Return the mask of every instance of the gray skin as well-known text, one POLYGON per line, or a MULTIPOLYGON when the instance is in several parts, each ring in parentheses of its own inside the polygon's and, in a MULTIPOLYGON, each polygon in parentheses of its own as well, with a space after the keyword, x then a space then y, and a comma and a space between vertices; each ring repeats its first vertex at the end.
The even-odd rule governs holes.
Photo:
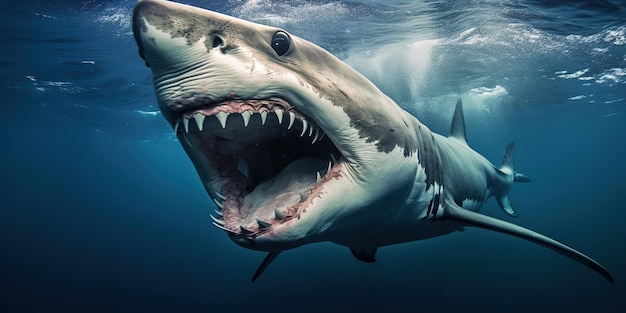
POLYGON ((231 240, 246 248, 270 252, 254 275, 253 282, 281 252, 314 242, 328 241, 349 247, 353 255, 361 261, 374 262, 377 247, 436 237, 474 226, 512 235, 540 244, 588 266, 613 283, 613 278, 601 265, 583 254, 554 240, 525 228, 477 213, 482 204, 493 195, 508 216, 516 216, 507 196, 513 183, 529 181, 524 175, 515 172, 512 143, 505 150, 502 166, 496 167, 467 145, 461 100, 457 103, 449 138, 435 134, 400 107, 363 76, 320 47, 279 29, 245 21, 210 11, 167 1, 144 0, 136 5, 133 17, 133 29, 140 53, 152 71, 155 90, 160 108, 194 165, 209 195, 218 207, 213 224, 224 230, 231 240))

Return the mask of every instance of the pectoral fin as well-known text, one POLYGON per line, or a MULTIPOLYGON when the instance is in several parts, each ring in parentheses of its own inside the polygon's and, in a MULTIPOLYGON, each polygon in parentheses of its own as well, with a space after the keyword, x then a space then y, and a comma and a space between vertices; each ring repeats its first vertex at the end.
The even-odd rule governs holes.
POLYGON ((254 274, 251 280, 251 282, 255 282, 255 281, 264 271, 269 265, 282 251, 275 251, 273 252, 269 252, 268 254, 259 266, 255 273, 254 274))
POLYGON ((359 260, 364 262, 371 263, 376 262, 375 253, 376 255, 377 247, 371 248, 354 247, 350 247, 350 250, 353 255, 359 260))
POLYGON ((515 218, 519 216, 518 215, 514 210, 510 202, 508 195, 504 195, 506 196, 495 197, 501 209, 508 215, 515 218))

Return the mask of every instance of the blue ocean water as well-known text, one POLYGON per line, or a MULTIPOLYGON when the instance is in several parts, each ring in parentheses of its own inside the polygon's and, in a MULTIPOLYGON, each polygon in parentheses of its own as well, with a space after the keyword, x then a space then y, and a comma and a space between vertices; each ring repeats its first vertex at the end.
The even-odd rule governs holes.
MULTIPOLYGON (((464 99, 468 137, 472 147, 497 164, 508 141, 515 140, 517 169, 534 179, 531 184, 515 185, 510 196, 520 216, 512 221, 550 236, 591 256, 609 269, 615 278, 614 286, 583 266, 542 247, 511 237, 476 228, 424 241, 379 248, 375 265, 356 261, 346 248, 328 243, 313 244, 283 253, 254 285, 248 281, 265 254, 239 248, 211 223, 209 214, 215 206, 206 195, 192 165, 159 112, 152 88, 150 73, 138 56, 131 30, 132 1, 26 0, 0 3, 0 92, 1 196, 0 215, 0 312, 149 312, 295 311, 512 312, 622 312, 626 306, 626 205, 623 200, 626 189, 626 6, 620 1, 350 1, 189 1, 185 2, 250 20, 280 27, 324 47, 363 73, 408 111, 437 132, 446 134, 457 97, 464 99)), ((481 212, 510 222, 492 199, 481 212)))

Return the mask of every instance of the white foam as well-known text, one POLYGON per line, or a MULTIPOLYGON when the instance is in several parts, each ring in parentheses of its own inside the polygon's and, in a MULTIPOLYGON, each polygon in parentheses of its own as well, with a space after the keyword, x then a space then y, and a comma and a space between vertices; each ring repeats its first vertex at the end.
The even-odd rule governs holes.
POLYGON ((604 39, 605 42, 610 43, 616 45, 622 45, 626 44, 626 27, 621 27, 615 30, 607 30, 604 39))
POLYGON ((382 46, 378 46, 373 49, 367 50, 355 49, 348 51, 344 61, 369 79, 392 98, 399 99, 406 98, 408 94, 411 99, 418 99, 420 91, 428 81, 428 74, 431 70, 432 64, 432 51, 434 47, 438 45, 440 41, 436 39, 411 42, 409 43, 394 43, 382 46))
POLYGON ((577 96, 569 97, 568 100, 576 101, 577 100, 581 100, 587 98, 587 96, 583 95, 579 95, 577 96))
POLYGON ((496 87, 479 87, 470 89, 469 94, 470 95, 475 97, 490 98, 495 98, 508 95, 509 94, 507 90, 503 87, 499 85, 494 86, 496 87))
POLYGON ((102 10, 102 15, 98 16, 96 20, 100 23, 106 26, 110 26, 116 30, 116 36, 125 36, 129 35, 132 36, 132 15, 126 7, 110 7, 102 10))
POLYGON ((621 82, 621 81, 626 75, 626 69, 624 68, 612 68, 603 72, 596 81, 596 83, 613 83, 613 84, 621 82))
POLYGON ((587 73, 589 70, 589 68, 585 68, 587 69, 580 70, 570 74, 567 74, 567 71, 560 71, 555 73, 555 74, 559 73, 563 73, 557 76, 557 77, 561 78, 570 79, 579 78, 583 75, 587 73))
POLYGON ((161 112, 157 110, 158 111, 152 111, 136 110, 135 112, 145 116, 157 116, 161 115, 161 112))
POLYGON ((284 27, 288 25, 290 29, 303 25, 315 25, 317 29, 321 25, 327 25, 335 21, 340 21, 342 15, 349 12, 343 4, 335 2, 319 4, 301 0, 280 2, 264 0, 247 0, 232 10, 231 14, 239 18, 264 24, 284 27))

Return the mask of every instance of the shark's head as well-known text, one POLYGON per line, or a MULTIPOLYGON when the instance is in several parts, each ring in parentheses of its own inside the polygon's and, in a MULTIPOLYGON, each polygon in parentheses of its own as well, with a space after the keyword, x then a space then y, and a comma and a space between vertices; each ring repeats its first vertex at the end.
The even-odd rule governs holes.
POLYGON ((340 233, 355 233, 354 228, 369 224, 378 228, 376 217, 387 208, 392 209, 400 205, 410 191, 417 167, 414 155, 417 148, 415 126, 410 117, 368 80, 325 50, 284 30, 253 23, 206 10, 167 1, 140 1, 134 9, 133 28, 140 53, 152 71, 154 86, 160 108, 195 166, 207 191, 220 209, 214 223, 226 231, 232 240, 248 248, 267 251, 280 251, 315 241, 331 240, 340 233))

